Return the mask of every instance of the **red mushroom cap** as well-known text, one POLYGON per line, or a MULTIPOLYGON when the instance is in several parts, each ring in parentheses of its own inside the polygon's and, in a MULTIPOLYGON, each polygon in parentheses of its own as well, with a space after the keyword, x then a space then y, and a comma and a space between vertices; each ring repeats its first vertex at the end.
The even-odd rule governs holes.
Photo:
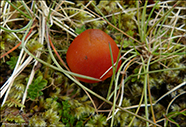
MULTIPOLYGON (((83 32, 75 38, 68 49, 66 57, 67 61, 67 63, 71 71, 80 74, 100 79, 102 81, 112 76, 113 72, 113 70, 112 69, 101 78, 100 78, 112 65, 111 57, 109 47, 109 42, 111 47, 114 62, 116 62, 119 53, 119 49, 114 41, 109 35, 102 31, 98 29, 89 29, 83 32)), ((96 81, 90 80, 77 77, 79 80, 84 82, 91 83, 95 83, 99 81, 96 81)), ((117 69, 117 71, 120 65, 121 65, 121 61, 119 61, 117 69)))

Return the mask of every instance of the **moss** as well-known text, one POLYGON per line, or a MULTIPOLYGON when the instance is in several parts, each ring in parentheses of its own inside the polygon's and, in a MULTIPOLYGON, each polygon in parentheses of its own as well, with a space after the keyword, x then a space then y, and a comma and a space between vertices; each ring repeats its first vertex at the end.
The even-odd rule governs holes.
MULTIPOLYGON (((0 54, 1 56, 13 48, 18 42, 16 38, 11 34, 10 34, 7 32, 3 31, 0 35, 1 36, 0 41, 0 45, 1 43, 0 48, 1 49, 0 52, 1 50, 0 54)), ((17 53, 16 52, 12 52, 11 55, 13 56, 17 56, 17 53)), ((5 56, 9 58, 9 56, 7 55, 5 56)))
POLYGON ((46 126, 47 125, 45 121, 41 116, 35 115, 31 117, 29 121, 29 126, 46 126))
POLYGON ((32 112, 36 112, 36 111, 39 113, 34 113, 36 114, 32 116, 29 121, 30 121, 29 125, 31 126, 35 125, 33 126, 45 126, 52 125, 56 126, 57 125, 63 126, 65 125, 60 122, 59 110, 60 106, 58 102, 51 98, 47 98, 45 101, 42 97, 40 100, 39 106, 36 107, 32 109, 32 112))
POLYGON ((1 110, 1 115, 2 113, 1 118, 2 118, 1 121, 4 121, 2 122, 6 124, 4 125, 10 125, 14 123, 18 123, 16 124, 20 125, 26 122, 23 118, 18 109, 13 107, 14 108, 7 107, 3 107, 7 109, 5 110, 1 110))
POLYGON ((106 117, 101 114, 100 115, 96 115, 92 117, 93 118, 89 120, 85 126, 90 127, 103 127, 107 125, 106 118, 106 117))
POLYGON ((91 102, 86 100, 89 98, 86 96, 82 96, 84 97, 73 99, 69 99, 68 102, 71 106, 70 108, 71 110, 71 115, 77 117, 75 118, 79 119, 84 115, 89 116, 90 114, 94 114, 94 112, 95 112, 93 107, 91 106, 91 102))
POLYGON ((19 75, 15 80, 8 96, 8 98, 5 104, 6 105, 9 107, 15 107, 13 106, 18 107, 23 107, 25 106, 21 104, 21 100, 24 92, 25 87, 24 83, 25 85, 25 81, 24 79, 26 75, 19 75))
POLYGON ((156 119, 158 119, 162 118, 165 113, 165 109, 166 110, 164 106, 159 103, 154 106, 154 111, 156 119))
MULTIPOLYGON (((119 10, 115 1, 116 0, 107 1, 101 0, 97 6, 98 9, 105 15, 112 14, 119 11, 119 10)), ((94 10, 98 13, 100 12, 98 10, 94 10)))
POLYGON ((38 50, 38 49, 42 47, 42 44, 37 41, 31 39, 26 45, 27 49, 32 53, 33 53, 38 50))
POLYGON ((134 85, 133 83, 131 87, 133 88, 131 89, 133 93, 132 93, 134 97, 134 98, 142 95, 139 93, 142 93, 143 89, 142 86, 141 88, 136 82, 134 85))

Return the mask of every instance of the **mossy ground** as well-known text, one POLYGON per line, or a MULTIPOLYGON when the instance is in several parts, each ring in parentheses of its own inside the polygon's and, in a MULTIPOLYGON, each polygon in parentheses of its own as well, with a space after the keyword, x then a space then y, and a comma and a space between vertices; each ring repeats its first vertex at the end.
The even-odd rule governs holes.
MULTIPOLYGON (((4 104, 1 108, 1 121, 4 126, 9 125, 52 126, 92 126, 97 127, 114 125, 115 127, 120 126, 146 126, 151 124, 147 119, 162 126, 186 126, 186 96, 186 55, 185 14, 185 2, 181 2, 176 5, 174 9, 170 10, 174 6, 175 2, 162 1, 155 6, 155 1, 152 0, 147 3, 143 1, 139 3, 135 1, 126 2, 114 0, 110 1, 78 1, 74 2, 60 1, 47 1, 24 2, 18 1, 11 4, 6 1, 1 2, 2 12, 0 24, 2 29, 0 39, 1 57, 0 83, 2 87, 8 79, 12 78, 9 82, 12 86, 4 104), (121 53, 123 66, 116 76, 95 84, 79 83, 69 77, 69 73, 60 68, 60 66, 66 70, 65 66, 66 60, 66 53, 70 44, 77 35, 86 29, 92 28, 101 29, 112 37, 121 49, 121 53), (26 31, 33 28, 32 33, 28 36, 28 40, 24 39, 26 31), (123 109, 118 110, 115 106, 116 104, 136 114, 136 115, 127 112, 123 109), (17 45, 20 45, 13 51, 4 57, 3 55, 17 45), (21 71, 16 72, 15 80, 10 76, 21 67, 21 71), (59 55, 58 56, 47 38, 50 38, 52 43, 59 55), (109 104, 98 96, 105 98, 114 104, 109 104), (26 44, 25 47, 28 51, 25 50, 23 44, 18 44, 24 40, 26 44), (33 25, 28 25, 26 29, 22 29, 33 20, 33 25), (42 59, 44 63, 40 61, 38 63, 34 60, 42 59), (29 58, 29 56, 37 56, 37 58, 29 58), (110 89, 111 96, 107 95, 110 89), (115 114, 111 112, 114 107, 115 114), (31 59, 28 63, 24 61, 31 59), (26 88, 29 82, 30 87, 26 88), (21 50, 25 51, 21 55, 21 50), (25 90, 29 92, 25 95, 25 90), (143 119, 138 117, 142 115, 143 119), (60 55, 63 63, 59 58, 60 55), (46 64, 53 65, 50 67, 46 64), (59 67, 55 69, 53 66, 59 67), (165 93, 167 95, 162 97, 165 93), (26 99, 22 98, 26 96, 26 99)), ((6 96, 5 94, 1 99, 3 103, 3 100, 6 96)), ((6 88, 1 88, 2 92, 6 88)))

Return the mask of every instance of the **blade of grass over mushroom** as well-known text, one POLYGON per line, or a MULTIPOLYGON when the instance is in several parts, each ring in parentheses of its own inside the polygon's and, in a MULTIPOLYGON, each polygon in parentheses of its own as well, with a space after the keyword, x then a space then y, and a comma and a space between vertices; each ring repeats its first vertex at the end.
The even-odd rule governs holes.
MULTIPOLYGON (((116 71, 118 64, 119 61, 122 60, 120 59, 121 49, 122 49, 122 44, 121 44, 121 46, 118 54, 118 57, 117 57, 116 63, 114 63, 114 61, 113 61, 113 56, 111 55, 111 60, 112 60, 112 68, 115 68, 113 69, 113 75, 110 83, 109 89, 107 94, 107 100, 108 100, 111 92, 111 89, 113 84, 113 80, 115 80, 115 73, 116 73, 116 71), (115 66, 115 67, 114 66, 115 66)), ((109 50, 110 50, 110 54, 112 54, 112 49, 110 43, 109 43, 109 50)), ((110 68, 108 70, 110 70, 110 68)), ((121 42, 122 43, 122 42, 121 42)))
POLYGON ((110 54, 111 58, 112 66, 113 70, 112 68, 113 72, 113 74, 111 80, 109 88, 107 95, 107 100, 110 94, 111 90, 111 89, 113 85, 113 82, 115 78, 115 70, 116 70, 114 66, 114 62, 113 58, 112 49, 110 43, 108 43, 109 45, 110 54))
MULTIPOLYGON (((116 62, 115 61, 114 66, 116 66, 117 69, 118 64, 121 59, 120 58, 122 47, 123 42, 120 43, 122 43, 120 47, 118 56, 116 62)), ((100 79, 103 77, 112 69, 113 65, 105 71, 104 74, 103 73, 100 77, 100 79)))

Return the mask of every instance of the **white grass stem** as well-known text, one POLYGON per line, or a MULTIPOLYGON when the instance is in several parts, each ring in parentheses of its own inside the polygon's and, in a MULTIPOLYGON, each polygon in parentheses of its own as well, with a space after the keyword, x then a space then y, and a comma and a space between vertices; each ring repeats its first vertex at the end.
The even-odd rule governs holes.
MULTIPOLYGON (((28 82, 22 99, 22 104, 24 105, 27 95, 27 91, 29 87, 29 85, 32 83, 35 73, 36 70, 35 69, 36 65, 37 67, 38 61, 36 60, 32 69, 28 82)), ((42 16, 42 21, 41 19, 39 23, 40 23, 39 27, 40 25, 39 30, 39 37, 38 42, 39 42, 43 45, 44 44, 44 40, 45 28, 45 22, 46 20, 44 16, 42 16)), ((42 52, 38 51, 43 49, 41 47, 39 50, 38 48, 37 54, 36 52, 36 57, 39 58, 41 54, 41 53, 42 52)), ((21 107, 21 110, 23 110, 23 107, 21 107)))
MULTIPOLYGON (((7 87, 4 87, 9 89, 7 91, 5 90, 2 91, 6 91, 6 93, 1 106, 3 106, 8 96, 10 90, 12 86, 14 80, 25 68, 30 62, 33 58, 30 56, 26 59, 28 60, 25 60, 25 61, 12 75, 9 79, 7 83, 6 81, 7 85, 7 87)), ((2 95, 5 93, 1 94, 2 95)))

